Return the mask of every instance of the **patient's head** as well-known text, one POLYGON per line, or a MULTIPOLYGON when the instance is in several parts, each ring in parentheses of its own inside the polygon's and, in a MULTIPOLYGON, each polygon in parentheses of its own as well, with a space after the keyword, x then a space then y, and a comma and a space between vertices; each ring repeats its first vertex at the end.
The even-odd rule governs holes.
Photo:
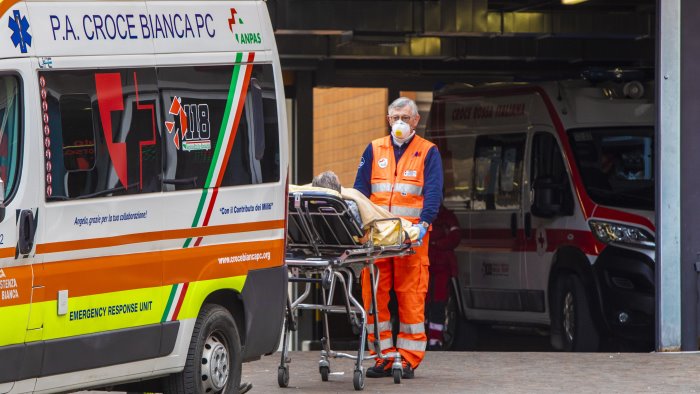
POLYGON ((341 191, 341 186, 340 181, 337 175, 332 171, 326 171, 319 174, 313 178, 312 182, 312 186, 317 187, 321 187, 331 189, 337 191, 339 194, 341 191))

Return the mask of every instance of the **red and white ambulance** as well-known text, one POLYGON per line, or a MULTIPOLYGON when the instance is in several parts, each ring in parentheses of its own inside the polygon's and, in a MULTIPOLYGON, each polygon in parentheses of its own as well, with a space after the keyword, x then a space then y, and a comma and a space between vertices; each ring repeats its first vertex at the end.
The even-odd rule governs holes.
POLYGON ((544 326, 550 329, 552 344, 555 348, 573 351, 596 351, 603 338, 620 338, 648 344, 653 343, 655 298, 654 269, 655 228, 654 219, 654 124, 653 84, 635 81, 594 83, 581 81, 494 84, 481 87, 447 87, 435 95, 426 132, 427 137, 438 145, 444 161, 445 179, 445 205, 458 216, 464 237, 457 251, 458 275, 451 304, 461 316, 461 326, 454 346, 470 344, 471 323, 544 326))

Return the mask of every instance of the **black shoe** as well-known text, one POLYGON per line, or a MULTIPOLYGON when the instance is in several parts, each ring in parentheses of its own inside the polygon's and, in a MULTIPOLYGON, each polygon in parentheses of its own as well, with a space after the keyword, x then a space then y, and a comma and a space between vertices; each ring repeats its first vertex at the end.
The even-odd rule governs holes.
POLYGON ((378 359, 375 366, 368 368, 365 375, 369 378, 376 378, 387 377, 392 376, 391 367, 392 361, 388 360, 384 360, 378 359))
POLYGON ((414 370, 411 365, 407 362, 403 362, 402 371, 402 378, 405 379, 413 379, 414 377, 414 370))

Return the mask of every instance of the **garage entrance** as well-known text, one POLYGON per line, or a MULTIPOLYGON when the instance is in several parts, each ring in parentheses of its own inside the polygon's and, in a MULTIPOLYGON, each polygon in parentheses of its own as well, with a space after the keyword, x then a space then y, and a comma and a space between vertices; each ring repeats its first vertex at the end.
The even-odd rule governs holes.
MULTIPOLYGON (((386 96, 385 104, 373 101, 371 107, 383 111, 387 102, 405 92, 420 97, 447 85, 458 83, 477 85, 493 82, 533 82, 547 80, 581 79, 582 74, 607 74, 623 83, 631 74, 640 79, 654 80, 657 117, 656 160, 656 315, 655 346, 657 350, 697 350, 697 273, 695 267, 700 239, 692 234, 697 219, 680 212, 694 212, 696 183, 690 172, 696 167, 691 151, 697 142, 690 128, 695 123, 692 70, 693 56, 700 56, 692 38, 682 41, 681 37, 697 37, 692 19, 700 7, 690 1, 618 0, 567 1, 563 0, 443 0, 427 1, 395 0, 378 1, 306 0, 301 1, 271 0, 268 3, 285 72, 286 90, 292 115, 292 183, 307 183, 324 159, 318 146, 334 143, 324 139, 330 129, 358 123, 340 113, 326 113, 327 119, 313 109, 338 92, 335 88, 364 90, 362 94, 386 96)), ((360 151, 372 137, 368 134, 365 138, 356 137, 360 151)), ((351 182, 352 165, 349 161, 344 180, 345 185, 351 182)), ((365 129, 376 128, 368 119, 365 129)), ((311 336, 311 329, 302 335, 311 336)))

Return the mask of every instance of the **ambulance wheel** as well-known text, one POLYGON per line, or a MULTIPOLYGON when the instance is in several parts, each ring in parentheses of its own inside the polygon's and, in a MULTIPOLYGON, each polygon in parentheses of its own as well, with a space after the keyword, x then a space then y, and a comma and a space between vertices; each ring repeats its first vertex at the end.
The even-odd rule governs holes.
POLYGON ((284 388, 288 387, 289 379, 289 370, 287 366, 279 366, 278 369, 278 383, 279 387, 284 388))
POLYGON ((236 323, 228 310, 220 305, 212 304, 205 304, 201 310, 195 324, 184 370, 167 378, 165 383, 164 392, 177 394, 234 393, 238 391, 241 379, 242 357, 240 340, 236 323))
POLYGON ((599 336, 597 328, 593 320, 590 310, 589 298, 582 282, 578 276, 572 274, 561 276, 558 280, 556 288, 554 310, 558 315, 554 320, 559 326, 561 333, 563 345, 563 350, 577 352, 596 352, 599 348, 599 336))
POLYGON ((472 350, 476 350, 478 339, 478 325, 466 319, 459 310, 457 297, 452 290, 448 299, 445 305, 445 317, 443 325, 443 350, 461 351, 472 350))
POLYGON ((353 376, 353 384, 354 388, 356 391, 360 391, 364 389, 364 376, 361 370, 355 370, 353 376))

